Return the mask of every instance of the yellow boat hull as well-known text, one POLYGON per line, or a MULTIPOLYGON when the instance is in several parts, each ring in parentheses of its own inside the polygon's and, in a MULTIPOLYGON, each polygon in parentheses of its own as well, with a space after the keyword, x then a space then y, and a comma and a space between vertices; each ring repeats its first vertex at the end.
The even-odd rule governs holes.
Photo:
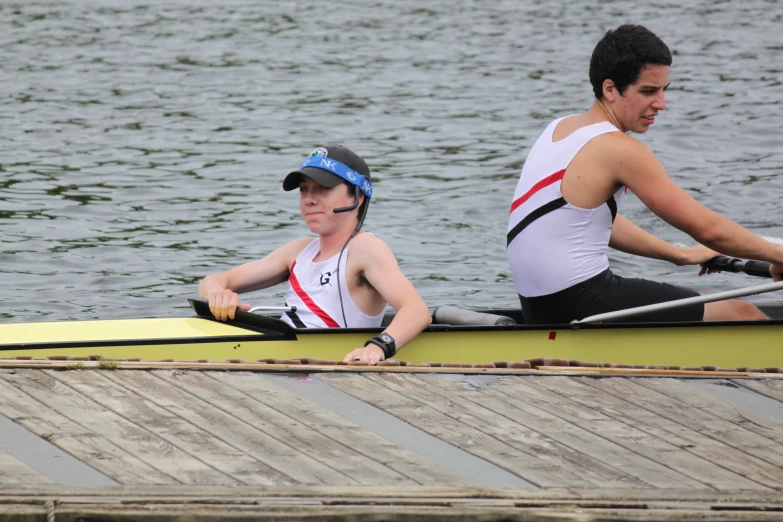
MULTIPOLYGON (((413 363, 442 362, 477 364, 499 361, 517 361, 541 357, 595 362, 643 365, 745 367, 783 367, 783 322, 772 321, 760 323, 740 323, 664 325, 645 324, 614 326, 591 325, 574 329, 566 325, 550 328, 518 326, 504 327, 436 326, 424 332, 401 350, 396 357, 413 363)), ((198 317, 187 318, 108 320, 0 325, 0 357, 101 356, 108 359, 179 360, 242 360, 309 358, 341 360, 346 353, 362 344, 380 330, 309 330, 249 328, 198 317)), ((273 325, 279 321, 265 319, 273 325)))

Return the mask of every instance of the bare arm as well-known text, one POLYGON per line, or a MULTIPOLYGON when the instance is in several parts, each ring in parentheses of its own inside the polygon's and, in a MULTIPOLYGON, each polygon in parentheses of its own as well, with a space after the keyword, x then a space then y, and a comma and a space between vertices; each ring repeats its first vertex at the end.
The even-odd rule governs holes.
POLYGON ((200 283, 198 289, 199 298, 209 303, 211 311, 219 320, 234 319, 236 308, 249 309, 249 305, 239 305, 240 299, 239 294, 269 287, 285 281, 290 273, 290 268, 299 253, 313 239, 309 238, 303 238, 294 241, 276 250, 260 260, 249 262, 224 272, 207 276, 200 283))
MULTIPOLYGON (((362 248, 351 251, 355 261, 358 261, 366 279, 375 289, 396 311, 395 317, 384 331, 394 338, 398 350, 409 342, 424 329, 431 324, 431 312, 414 287, 401 271, 391 249, 381 240, 372 236, 364 236, 362 240, 362 248)), ((346 356, 345 361, 358 360, 372 364, 384 358, 380 348, 371 344, 366 347, 355 350, 346 356)))
POLYGON ((772 263, 771 271, 774 279, 779 281, 783 266, 783 247, 771 243, 759 237, 727 218, 705 207, 699 203, 671 180, 653 153, 641 142, 629 138, 623 142, 623 149, 618 151, 623 157, 618 163, 617 180, 635 193, 650 210, 670 224, 690 235, 700 243, 727 255, 766 261, 772 263))
POLYGON ((609 244, 613 248, 628 253, 655 259, 665 260, 678 265, 684 265, 703 264, 721 253, 719 253, 701 245, 683 248, 671 244, 645 231, 623 216, 618 213, 613 226, 609 244))

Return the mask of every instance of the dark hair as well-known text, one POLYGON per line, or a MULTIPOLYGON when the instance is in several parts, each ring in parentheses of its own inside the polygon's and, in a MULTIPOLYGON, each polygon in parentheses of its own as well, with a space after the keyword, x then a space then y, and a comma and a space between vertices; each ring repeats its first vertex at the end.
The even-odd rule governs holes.
POLYGON ((603 83, 607 78, 613 81, 618 91, 622 95, 630 84, 634 83, 639 77, 643 68, 648 65, 661 65, 670 66, 672 62, 672 55, 667 45, 658 37, 646 28, 640 25, 623 25, 614 30, 608 31, 595 47, 590 61, 589 76, 596 99, 601 99, 603 95, 603 83))

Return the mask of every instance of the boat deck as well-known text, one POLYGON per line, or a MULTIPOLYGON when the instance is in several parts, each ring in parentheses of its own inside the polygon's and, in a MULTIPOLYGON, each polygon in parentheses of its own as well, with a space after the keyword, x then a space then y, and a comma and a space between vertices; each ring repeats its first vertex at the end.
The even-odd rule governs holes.
POLYGON ((584 369, 378 368, 374 369, 228 364, 205 367, 172 363, 118 363, 117 369, 64 361, 2 361, 0 368, 0 521, 25 514, 71 520, 87 515, 129 520, 168 520, 187 515, 189 520, 213 520, 223 517, 281 517, 325 520, 378 518, 434 520, 458 515, 471 520, 526 520, 538 515, 557 520, 621 519, 626 520, 779 520, 783 514, 783 381, 780 375, 692 372, 688 375, 629 369, 584 369))

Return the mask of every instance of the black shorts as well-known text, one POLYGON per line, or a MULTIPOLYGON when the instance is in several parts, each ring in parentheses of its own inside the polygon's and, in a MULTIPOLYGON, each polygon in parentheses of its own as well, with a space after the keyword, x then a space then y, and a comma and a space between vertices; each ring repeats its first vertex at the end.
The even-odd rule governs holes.
MULTIPOLYGON (((550 324, 569 323, 592 315, 697 296, 697 292, 668 284, 639 279, 629 279, 620 277, 607 270, 585 281, 553 294, 529 298, 519 296, 526 324, 550 324)), ((617 320, 612 322, 664 322, 703 321, 704 304, 696 304, 617 320)))

